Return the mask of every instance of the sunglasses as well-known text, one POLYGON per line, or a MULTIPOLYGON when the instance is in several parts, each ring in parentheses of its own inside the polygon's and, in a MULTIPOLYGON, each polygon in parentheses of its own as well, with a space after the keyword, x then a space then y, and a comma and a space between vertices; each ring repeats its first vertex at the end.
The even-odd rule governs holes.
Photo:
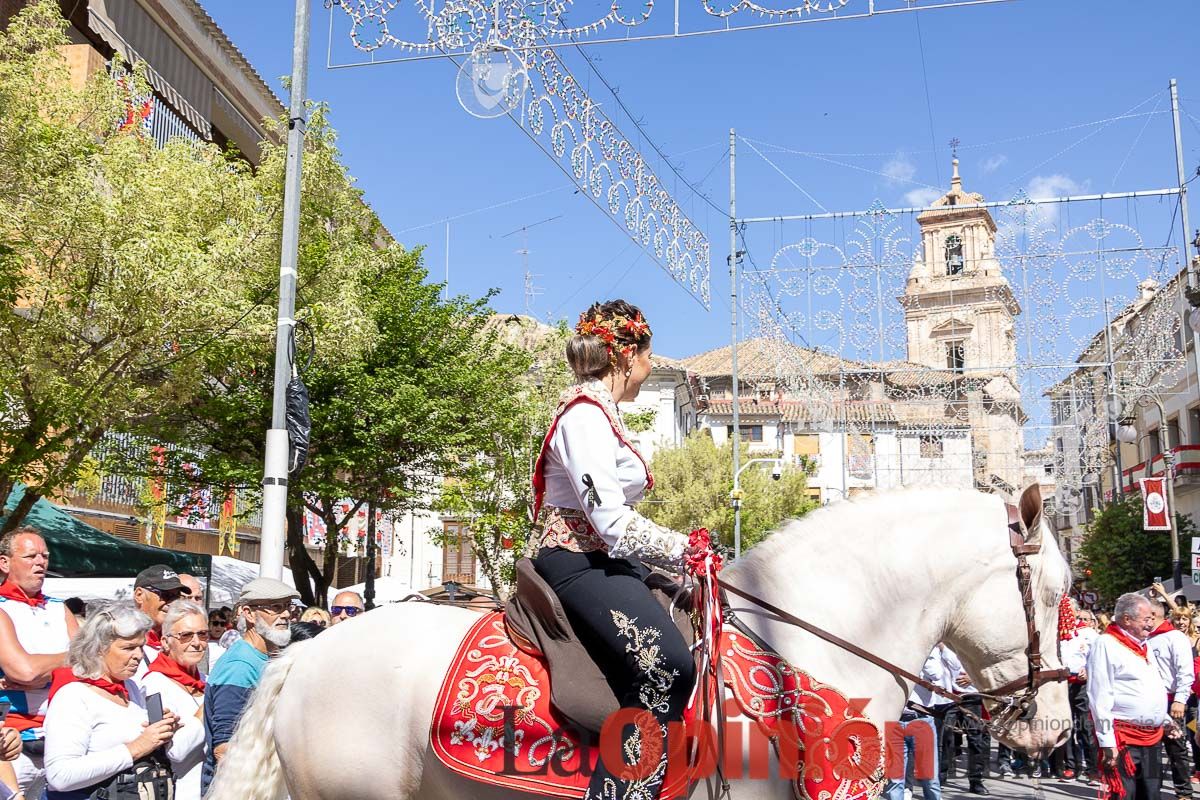
POLYGON ((166 603, 170 603, 183 597, 190 597, 190 592, 186 590, 163 590, 147 587, 147 590, 154 594, 166 603))
POLYGON ((356 606, 331 606, 330 610, 331 616, 339 616, 344 614, 348 617, 352 618, 356 616, 364 610, 356 606))
POLYGON ((185 644, 197 639, 202 642, 206 642, 210 640, 210 635, 208 631, 188 631, 184 632, 168 634, 168 638, 175 638, 185 644))
POLYGON ((256 611, 269 613, 277 616, 284 613, 288 612, 290 608, 290 603, 276 602, 272 603, 253 604, 250 607, 256 611))

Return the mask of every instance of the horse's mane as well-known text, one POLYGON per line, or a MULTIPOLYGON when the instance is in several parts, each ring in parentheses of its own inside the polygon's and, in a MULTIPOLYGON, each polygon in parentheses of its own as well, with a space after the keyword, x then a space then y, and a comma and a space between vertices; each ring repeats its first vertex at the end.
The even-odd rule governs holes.
MULTIPOLYGON (((997 495, 966 488, 906 487, 870 491, 851 499, 822 506, 799 518, 787 520, 746 553, 738 561, 748 566, 754 562, 768 561, 785 555, 785 549, 795 547, 797 538, 822 537, 827 538, 833 529, 839 536, 856 535, 872 535, 878 532, 878 523, 886 506, 904 504, 904 510, 911 514, 913 509, 961 508, 966 504, 982 509, 999 499, 997 495)), ((1035 569, 1035 584, 1045 595, 1062 590, 1047 585, 1049 578, 1047 569, 1035 569)), ((1043 532, 1046 546, 1059 547, 1057 536, 1050 525, 1044 524, 1043 532)), ((977 532, 963 526, 958 535, 973 535, 977 532)), ((1071 580, 1070 567, 1066 565, 1067 586, 1071 580)))
POLYGON ((802 517, 786 520, 745 555, 766 559, 780 555, 780 550, 793 544, 796 537, 827 535, 830 529, 829 523, 836 520, 843 533, 865 534, 873 531, 871 526, 855 525, 861 518, 880 513, 881 507, 893 504, 901 500, 920 503, 919 508, 935 508, 950 498, 961 500, 972 497, 987 498, 992 496, 971 489, 912 487, 873 490, 854 498, 821 506, 802 517))

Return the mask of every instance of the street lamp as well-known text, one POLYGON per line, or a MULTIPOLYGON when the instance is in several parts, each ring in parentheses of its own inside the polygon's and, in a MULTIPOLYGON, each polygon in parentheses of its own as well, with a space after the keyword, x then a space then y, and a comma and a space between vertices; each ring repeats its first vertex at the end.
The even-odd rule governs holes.
MULTIPOLYGON (((1179 548, 1175 517, 1176 510, 1173 484, 1174 478, 1174 459, 1173 446, 1162 400, 1157 394, 1149 390, 1139 390, 1140 392, 1130 403, 1144 405, 1154 404, 1159 412, 1161 444, 1168 506, 1168 522, 1170 529, 1174 590, 1178 591, 1182 589, 1182 563, 1179 548)), ((1140 436, 1131 416, 1119 421, 1116 435, 1119 441, 1130 444, 1140 443, 1140 436)), ((1146 461, 1148 474, 1153 456, 1146 461)))
MULTIPOLYGON (((740 487, 740 477, 745 470, 756 463, 773 463, 772 478, 777 481, 781 479, 782 475, 783 460, 779 458, 755 458, 749 460, 734 473, 733 488, 730 495, 731 505, 734 511, 734 559, 738 558, 740 554, 741 535, 740 528, 740 512, 743 493, 740 487)), ((737 442, 734 442, 734 446, 736 454, 737 442)))

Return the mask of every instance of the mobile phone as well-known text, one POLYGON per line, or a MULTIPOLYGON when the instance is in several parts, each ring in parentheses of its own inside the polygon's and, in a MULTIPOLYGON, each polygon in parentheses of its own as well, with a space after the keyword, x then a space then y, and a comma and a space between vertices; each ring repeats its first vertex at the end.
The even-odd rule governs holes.
POLYGON ((0 701, 0 726, 2 726, 11 708, 11 703, 7 701, 0 701))
POLYGON ((163 719, 163 708, 161 694, 155 693, 146 697, 146 704, 149 724, 153 724, 163 719))
POLYGON ((1162 583, 1162 578, 1157 576, 1153 578, 1153 582, 1154 584, 1158 584, 1162 583))

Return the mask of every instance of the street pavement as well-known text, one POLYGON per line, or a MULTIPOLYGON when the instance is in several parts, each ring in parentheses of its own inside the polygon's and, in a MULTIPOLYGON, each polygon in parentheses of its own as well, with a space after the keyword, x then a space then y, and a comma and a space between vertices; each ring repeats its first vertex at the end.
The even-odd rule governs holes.
MULTIPOLYGON (((985 786, 990 792, 990 797, 1008 800, 1096 800, 1098 793, 1098 785, 1090 785, 1073 780, 1018 778, 1001 778, 997 776, 985 780, 985 786)), ((980 796, 968 793, 968 780, 964 776, 950 781, 943 787, 943 800, 981 800, 980 796)), ((1174 797, 1174 792, 1164 787, 1163 800, 1174 797)), ((916 788, 913 800, 921 800, 921 790, 916 788)))
MULTIPOLYGON (((990 797, 1008 800, 1097 800, 1099 789, 1098 785, 1082 783, 1074 780, 1063 780, 1044 778, 1035 780, 1029 777, 1015 778, 1002 778, 995 776, 985 780, 985 786, 990 792, 990 797)), ((980 796, 968 793, 968 780, 964 776, 949 781, 943 787, 943 800, 983 800, 980 796)), ((1174 800, 1175 796, 1167 770, 1165 766, 1166 778, 1161 794, 1162 800, 1174 800)), ((918 787, 914 792, 913 800, 921 800, 921 791, 918 787)))

